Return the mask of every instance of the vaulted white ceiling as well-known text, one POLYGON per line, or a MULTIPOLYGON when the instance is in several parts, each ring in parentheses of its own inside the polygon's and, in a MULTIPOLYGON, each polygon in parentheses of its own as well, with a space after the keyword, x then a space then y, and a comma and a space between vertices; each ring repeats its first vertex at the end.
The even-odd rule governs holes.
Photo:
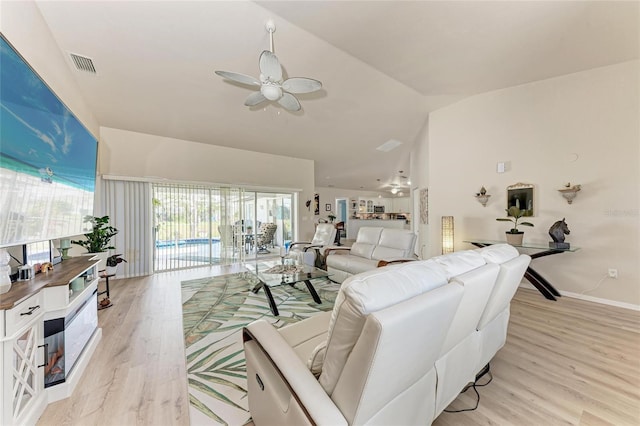
POLYGON ((377 190, 394 183, 405 184, 398 172, 409 175, 409 151, 431 111, 475 94, 639 58, 639 2, 497 1, 273 1, 156 1, 144 2, 102 1, 38 1, 39 7, 64 55, 74 53, 92 58, 98 73, 94 75, 78 71, 69 63, 86 100, 101 125, 217 145, 316 160, 316 185, 356 189, 377 190), (269 48, 269 38, 263 24, 269 19, 276 21, 275 51, 289 76, 311 77, 323 82, 323 92, 298 96, 304 110, 293 114, 274 104, 249 109, 242 104, 252 90, 216 77, 214 70, 234 71, 257 77, 259 52, 269 48), (391 138, 404 143, 387 154, 374 149, 391 138))

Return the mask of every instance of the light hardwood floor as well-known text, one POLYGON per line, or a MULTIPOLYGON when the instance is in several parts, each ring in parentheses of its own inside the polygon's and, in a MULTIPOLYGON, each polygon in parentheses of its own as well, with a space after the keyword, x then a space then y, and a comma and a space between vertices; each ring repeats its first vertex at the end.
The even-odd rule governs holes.
MULTIPOLYGON (((491 363, 494 380, 488 386, 478 388, 481 398, 478 410, 462 413, 442 413, 434 425, 640 425, 640 313, 568 298, 551 303, 534 290, 520 289, 512 303, 508 342, 491 363)), ((149 277, 115 280, 111 284, 112 307, 99 312, 99 325, 103 330, 103 339, 72 397, 49 405, 38 424, 43 425, 189 425, 188 403, 181 322, 180 281, 234 272, 234 267, 214 267, 159 274, 149 277)), ((469 390, 455 401, 448 409, 459 409, 474 406, 473 390, 469 390)))

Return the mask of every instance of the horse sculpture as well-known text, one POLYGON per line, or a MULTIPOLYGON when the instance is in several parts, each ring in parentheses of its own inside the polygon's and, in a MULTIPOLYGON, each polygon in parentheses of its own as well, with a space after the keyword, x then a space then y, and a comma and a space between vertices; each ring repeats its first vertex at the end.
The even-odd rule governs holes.
POLYGON ((570 230, 569 230, 564 217, 561 221, 557 221, 549 228, 549 234, 555 243, 563 243, 565 240, 565 235, 570 235, 570 230))

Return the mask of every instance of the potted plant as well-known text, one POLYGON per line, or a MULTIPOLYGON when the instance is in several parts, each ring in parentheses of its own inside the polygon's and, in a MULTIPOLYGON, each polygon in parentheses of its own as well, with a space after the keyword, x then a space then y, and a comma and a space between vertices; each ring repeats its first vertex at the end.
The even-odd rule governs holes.
POLYGON ((116 249, 109 244, 111 238, 117 234, 118 230, 108 224, 109 220, 109 216, 98 217, 90 216, 85 216, 84 222, 92 222, 92 231, 84 234, 86 240, 72 240, 71 243, 85 247, 89 253, 97 253, 104 252, 110 249, 116 249))
POLYGON ((117 267, 119 263, 126 262, 127 262, 123 257, 122 259, 122 254, 115 254, 108 257, 107 256, 106 262, 106 266, 105 275, 115 275, 117 271, 117 267))
POLYGON ((333 213, 329 213, 327 216, 328 218, 330 223, 333 223, 336 218, 336 217, 333 213))
MULTIPOLYGON (((103 264, 105 258, 106 260, 107 251, 116 248, 110 244, 110 239, 118 233, 117 229, 109 225, 109 216, 98 217, 90 216, 85 216, 84 222, 90 222, 92 225, 92 231, 84 234, 85 240, 72 240, 71 243, 84 247, 90 253, 104 253, 104 255, 98 256, 103 264)), ((101 266, 99 263, 98 267, 100 270, 101 266)))
POLYGON ((496 221, 506 221, 514 223, 513 228, 506 232, 506 238, 508 243, 512 245, 522 245, 523 237, 524 232, 517 229, 519 225, 523 226, 527 226, 534 227, 534 224, 529 222, 519 222, 519 219, 523 217, 526 212, 515 206, 511 206, 508 210, 507 208, 506 211, 510 217, 504 218, 497 218, 496 221))

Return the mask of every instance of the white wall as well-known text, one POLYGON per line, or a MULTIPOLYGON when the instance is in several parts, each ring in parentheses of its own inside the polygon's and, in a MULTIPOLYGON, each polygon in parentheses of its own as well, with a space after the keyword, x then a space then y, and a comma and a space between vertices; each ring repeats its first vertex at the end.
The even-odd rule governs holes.
MULTIPOLYGON (((582 250, 534 260, 535 268, 562 291, 578 294, 588 291, 587 296, 636 306, 640 305, 640 247, 639 178, 640 154, 639 61, 633 61, 478 95, 431 113, 428 133, 430 230, 431 236, 440 234, 440 217, 447 214, 455 217, 456 250, 471 248, 464 239, 503 239, 508 225, 494 220, 505 215, 507 185, 519 182, 535 184, 536 217, 531 218, 536 228, 525 228, 525 242, 548 243, 548 229, 555 221, 565 217, 571 231, 566 241, 582 250), (557 191, 567 182, 583 185, 572 205, 568 205, 557 191), (473 197, 483 184, 492 196, 485 209, 473 197), (502 174, 495 173, 498 161, 508 161, 511 169, 502 174), (618 268, 618 280, 605 278, 608 268, 618 268)), ((434 237, 428 249, 432 256, 440 253, 440 243, 434 237)))
MULTIPOLYGON (((0 30, 5 37, 62 101, 94 136, 98 139, 99 131, 99 125, 93 114, 86 104, 75 82, 72 70, 65 54, 61 52, 35 3, 31 1, 0 1, 0 30)), ((78 246, 73 246, 69 253, 73 256, 86 251, 78 246)), ((22 258, 19 252, 18 258, 22 258)))
MULTIPOLYGON (((411 195, 411 203, 418 206, 419 212, 419 198, 415 197, 419 194, 419 190, 429 188, 429 120, 428 117, 418 135, 410 156, 411 177, 412 181, 411 195)), ((429 257, 429 248, 430 244, 429 225, 421 223, 421 218, 412 210, 412 218, 413 229, 417 236, 415 252, 422 260, 429 257)), ((428 221, 432 222, 432 215, 428 215, 428 221)))
POLYGON ((99 132, 98 123, 92 113, 88 108, 75 82, 68 60, 60 50, 35 3, 31 1, 1 1, 0 6, 0 30, 9 41, 61 100, 93 135, 97 138, 99 132))
POLYGON ((119 176, 167 179, 171 181, 182 181, 296 189, 300 189, 298 210, 299 218, 299 238, 311 238, 314 232, 313 221, 313 212, 308 212, 304 204, 307 199, 314 197, 314 161, 260 153, 122 130, 105 127, 100 127, 99 167, 102 174, 119 176))

